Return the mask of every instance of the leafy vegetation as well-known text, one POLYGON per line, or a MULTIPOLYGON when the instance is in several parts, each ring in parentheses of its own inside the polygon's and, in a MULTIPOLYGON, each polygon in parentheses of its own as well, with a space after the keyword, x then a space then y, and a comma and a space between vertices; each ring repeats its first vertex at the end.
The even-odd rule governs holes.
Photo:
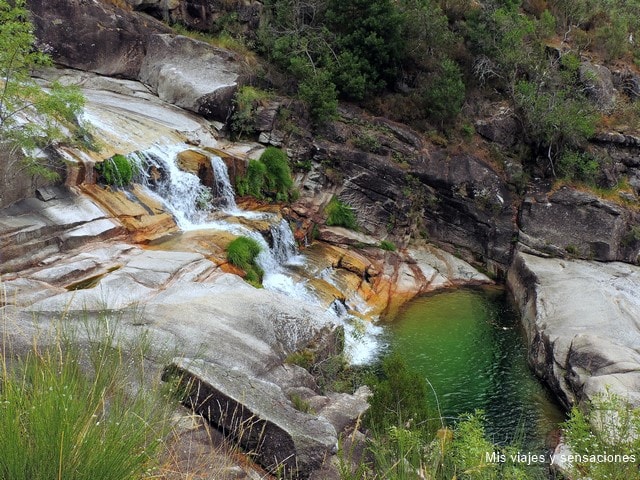
POLYGON ((255 286, 260 286, 264 272, 260 266, 256 262, 258 256, 261 250, 261 248, 257 241, 249 237, 241 236, 232 241, 227 248, 227 258, 229 262, 245 271, 245 280, 255 286))
POLYGON ((384 250, 389 251, 396 251, 396 246, 393 242, 386 240, 384 240, 380 242, 379 247, 384 250))
POLYGON ((132 160, 120 154, 117 154, 112 157, 94 166, 99 173, 101 179, 105 184, 120 187, 124 187, 130 185, 137 170, 136 166, 132 161, 132 160))
POLYGON ((56 179, 60 175, 36 155, 36 151, 57 142, 70 141, 69 131, 73 132, 80 128, 77 122, 77 117, 83 106, 84 100, 78 88, 63 86, 55 81, 46 92, 30 76, 32 69, 51 65, 51 58, 34 48, 35 38, 24 0, 9 1, 0 0, 0 140, 6 141, 15 149, 20 149, 26 154, 26 159, 14 168, 26 168, 29 173, 36 174, 51 179, 56 179))
POLYGON ((325 208, 325 213, 327 216, 326 225, 331 226, 341 226, 349 229, 356 230, 358 229, 357 219, 354 211, 352 207, 344 203, 338 198, 334 196, 330 201, 325 208))
POLYGON ((241 137, 244 135, 248 135, 255 133, 253 123, 255 114, 257 109, 263 102, 269 98, 269 94, 266 92, 251 86, 242 86, 237 91, 234 97, 234 106, 231 118, 230 125, 232 133, 237 137, 241 137))
POLYGON ((573 407, 569 419, 564 426, 566 440, 577 460, 573 462, 571 474, 575 477, 600 479, 625 480, 638 478, 638 460, 640 460, 640 409, 635 408, 618 396, 611 394, 606 394, 598 397, 592 402, 582 408, 573 407), (609 455, 604 459, 597 459, 594 455, 609 455))
POLYGON ((239 195, 249 195, 259 198, 268 198, 277 201, 287 201, 294 198, 297 193, 293 187, 293 182, 287 156, 285 152, 275 147, 268 147, 262 154, 258 160, 251 160, 248 165, 246 174, 238 179, 236 187, 239 195))
MULTIPOLYGON (((169 428, 170 404, 159 388, 130 390, 131 384, 140 382, 144 370, 134 368, 124 359, 122 346, 114 335, 99 328, 90 334, 87 353, 78 347, 72 332, 64 332, 48 346, 36 345, 19 360, 11 359, 5 349, 0 374, 0 447, 0 478, 16 480, 91 480, 98 478, 108 480, 125 480, 144 477, 156 464, 169 428)), ((142 341, 130 354, 139 366, 145 351, 142 341)), ((98 322, 110 322, 103 316, 98 322)))

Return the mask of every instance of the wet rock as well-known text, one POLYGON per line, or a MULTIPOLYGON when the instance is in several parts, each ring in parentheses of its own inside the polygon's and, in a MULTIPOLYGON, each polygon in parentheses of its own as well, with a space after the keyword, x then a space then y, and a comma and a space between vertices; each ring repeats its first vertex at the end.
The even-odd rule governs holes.
POLYGON ((200 178, 201 184, 212 188, 215 184, 214 174, 210 158, 203 153, 192 150, 185 150, 185 151, 178 153, 177 160, 178 167, 182 170, 194 174, 200 178))
POLYGON ((83 185, 80 189, 106 210, 114 218, 118 219, 129 232, 135 242, 144 243, 179 231, 175 221, 158 199, 150 196, 145 190, 136 184, 130 191, 120 190, 113 190, 95 185, 83 185))
POLYGON ((327 420, 295 410, 279 387, 274 384, 249 377, 239 370, 222 368, 217 365, 197 360, 179 358, 174 360, 164 375, 177 375, 187 391, 187 400, 190 406, 220 428, 235 436, 246 450, 252 453, 255 459, 271 471, 279 471, 284 478, 307 478, 312 471, 320 466, 326 456, 334 451, 337 446, 336 431, 327 420))
POLYGON ((231 105, 231 101, 240 81, 241 62, 237 55, 231 52, 188 37, 162 34, 149 37, 146 55, 142 64, 139 79, 153 89, 161 99, 180 107, 192 111, 210 119, 226 121, 231 105))

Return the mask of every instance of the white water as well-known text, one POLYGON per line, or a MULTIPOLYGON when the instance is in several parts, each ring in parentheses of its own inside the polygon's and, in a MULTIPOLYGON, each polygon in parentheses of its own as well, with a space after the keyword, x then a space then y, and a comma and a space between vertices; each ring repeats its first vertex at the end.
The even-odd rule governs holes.
MULTIPOLYGON (((243 211, 238 208, 225 164, 218 156, 211 156, 211 164, 215 174, 217 190, 214 195, 220 199, 222 209, 228 214, 252 219, 269 221, 272 242, 270 246, 261 233, 240 224, 221 220, 210 220, 212 192, 200 183, 200 179, 194 174, 182 171, 176 164, 177 153, 191 148, 186 143, 170 146, 156 145, 131 157, 139 163, 143 172, 143 183, 159 196, 174 216, 178 225, 183 231, 209 229, 228 232, 233 234, 253 238, 262 248, 255 262, 265 271, 262 282, 265 289, 279 292, 305 303, 320 305, 319 299, 307 288, 306 282, 295 278, 288 272, 287 265, 304 265, 304 257, 299 255, 293 234, 287 221, 274 213, 243 211), (150 165, 160 172, 160 178, 154 179, 152 174, 146 173, 150 165)), ((343 303, 334 301, 330 309, 336 323, 343 326, 345 333, 345 344, 346 354, 352 364, 365 364, 372 361, 381 347, 381 328, 351 315, 343 303)), ((328 282, 333 283, 330 272, 323 272, 328 282)), ((351 301, 350 308, 358 308, 351 301)))
POLYGON ((227 166, 219 156, 211 155, 211 163, 215 178, 216 188, 216 196, 222 200, 222 207, 231 212, 238 210, 235 200, 235 193, 231 185, 230 178, 229 178, 227 166))

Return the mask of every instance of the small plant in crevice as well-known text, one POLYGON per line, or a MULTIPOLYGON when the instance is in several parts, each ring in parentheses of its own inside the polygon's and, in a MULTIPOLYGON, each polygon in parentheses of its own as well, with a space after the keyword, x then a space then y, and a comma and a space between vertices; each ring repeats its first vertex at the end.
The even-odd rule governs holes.
POLYGON ((325 212, 327 216, 326 225, 331 226, 339 226, 354 230, 358 230, 358 225, 355 213, 353 208, 336 197, 334 196, 330 201, 325 208, 325 212))
POLYGON ((257 264, 256 260, 261 250, 261 248, 257 241, 249 237, 241 236, 232 241, 227 248, 227 258, 230 263, 244 270, 245 274, 245 280, 249 283, 257 287, 261 286, 262 278, 264 273, 261 267, 257 264))
POLYGON ((95 169, 99 173, 101 181, 110 186, 123 187, 130 185, 134 176, 137 172, 137 167, 130 159, 121 154, 117 154, 95 165, 95 169))
POLYGON ((384 240, 380 242, 379 246, 382 250, 389 251, 396 251, 397 247, 396 246, 393 242, 386 240, 384 240))

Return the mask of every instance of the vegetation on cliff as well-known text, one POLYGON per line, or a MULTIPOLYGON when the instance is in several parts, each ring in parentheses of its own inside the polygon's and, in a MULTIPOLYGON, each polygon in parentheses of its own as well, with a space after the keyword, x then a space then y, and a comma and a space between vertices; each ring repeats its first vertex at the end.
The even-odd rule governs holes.
POLYGON ((284 72, 286 76, 267 76, 272 87, 286 94, 297 94, 308 106, 311 119, 318 125, 334 119, 339 99, 355 101, 372 112, 410 125, 424 131, 439 129, 449 136, 454 130, 466 131, 470 126, 457 118, 464 109, 466 118, 489 113, 489 103, 507 105, 523 133, 519 140, 527 148, 515 154, 521 157, 526 170, 538 169, 548 175, 592 184, 613 181, 604 177, 606 159, 587 143, 600 125, 622 122, 623 126, 637 126, 640 118, 636 89, 631 84, 620 88, 624 94, 617 98, 606 98, 599 72, 592 64, 624 65, 632 73, 640 61, 635 45, 640 31, 638 2, 574 0, 569 2, 507 1, 486 0, 482 2, 425 0, 324 2, 313 0, 284 2, 270 0, 265 3, 259 30, 250 43, 270 62, 284 72))
POLYGON ((227 248, 227 258, 229 262, 245 271, 245 280, 255 286, 260 286, 264 272, 260 266, 256 263, 256 259, 261 250, 261 248, 257 241, 249 237, 241 236, 232 241, 227 248))
POLYGON ((259 159, 250 161, 245 175, 237 180, 236 188, 239 195, 250 195, 260 199, 265 198, 277 201, 287 201, 296 196, 296 192, 293 188, 293 182, 287 156, 285 152, 275 147, 268 147, 261 155, 259 159))
POLYGON ((95 325, 87 326, 87 349, 78 347, 79 335, 66 326, 53 338, 40 337, 44 344, 36 344, 19 361, 12 358, 11 344, 4 343, 0 371, 0 478, 16 480, 88 480, 92 479, 121 480, 146 477, 158 462, 158 456, 164 447, 164 440, 168 432, 171 403, 158 385, 151 389, 130 387, 144 380, 143 358, 146 353, 145 341, 127 343, 126 347, 113 331, 115 321, 104 311, 95 325))

